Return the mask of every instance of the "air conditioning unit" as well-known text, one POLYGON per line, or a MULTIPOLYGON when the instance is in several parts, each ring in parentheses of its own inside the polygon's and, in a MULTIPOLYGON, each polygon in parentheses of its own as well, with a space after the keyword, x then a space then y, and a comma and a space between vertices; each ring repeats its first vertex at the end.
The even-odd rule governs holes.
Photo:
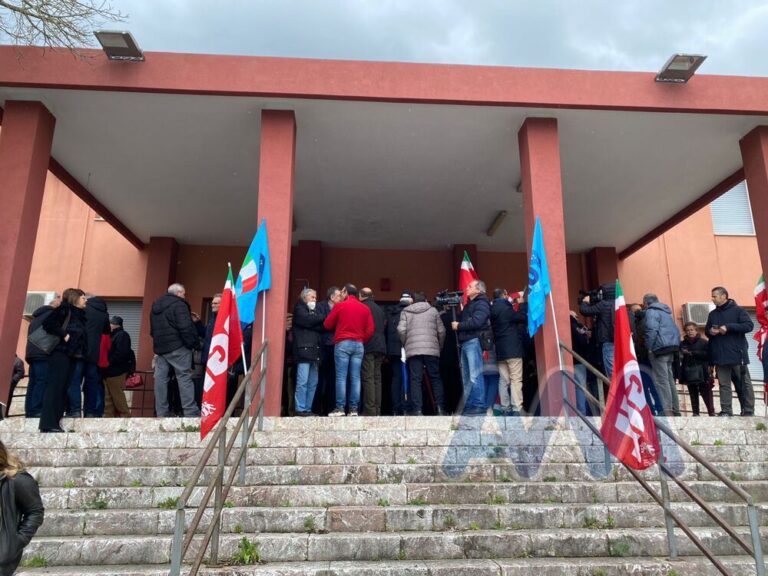
POLYGON ((36 292, 27 292, 23 314, 24 317, 31 317, 34 311, 40 307, 49 304, 54 298, 57 292, 53 291, 40 292, 34 291, 36 292))
POLYGON ((713 310, 716 306, 711 302, 691 302, 683 304, 683 323, 693 322, 702 327, 705 326, 708 318, 709 312, 713 310))

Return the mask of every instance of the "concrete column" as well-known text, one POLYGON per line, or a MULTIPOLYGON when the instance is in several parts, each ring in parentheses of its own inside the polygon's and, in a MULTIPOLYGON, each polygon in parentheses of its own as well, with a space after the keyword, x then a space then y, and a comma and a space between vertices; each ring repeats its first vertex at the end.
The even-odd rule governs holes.
POLYGON ((322 258, 322 245, 320 241, 308 240, 303 240, 298 242, 298 246, 292 251, 291 258, 291 270, 290 277, 291 281, 289 295, 289 303, 296 301, 302 289, 307 286, 318 291, 318 301, 322 301, 324 297, 323 288, 320 284, 321 280, 322 258))
POLYGON ((586 256, 588 289, 596 289, 601 285, 607 283, 614 283, 618 277, 618 257, 615 247, 595 247, 587 252, 586 256))
MULTIPOLYGON (((456 284, 455 290, 464 290, 465 286, 459 285, 459 276, 464 253, 466 251, 474 267, 477 266, 478 258, 477 248, 475 244, 455 244, 453 247, 453 258, 452 262, 453 268, 453 274, 456 284)), ((483 271, 477 271, 478 274, 481 280, 483 280, 481 273, 483 271)))
POLYGON ((6 404, 10 387, 10 379, 29 279, 54 131, 55 119, 42 103, 30 101, 7 101, 2 119, 3 125, 0 134, 0 197, 2 201, 3 224, 0 228, 0 324, 0 401, 6 404))
MULTIPOLYGON (((140 329, 140 344, 136 367, 140 370, 151 370, 151 364, 153 356, 153 345, 150 333, 150 315, 153 302, 167 291, 168 287, 176 281, 176 270, 179 245, 174 238, 166 237, 151 237, 146 249, 148 254, 142 305, 142 317, 140 329)), ((154 399, 150 398, 146 401, 147 406, 154 406, 154 399)))
MULTIPOLYGON (((539 383, 539 393, 542 415, 559 415, 563 406, 562 386, 563 378, 559 371, 559 349, 555 327, 556 321, 560 340, 571 346, 567 270, 558 128, 557 120, 546 118, 528 118, 523 124, 518 134, 523 192, 523 201, 527 256, 530 261, 532 240, 536 217, 540 218, 549 270, 556 317, 552 318, 552 311, 548 301, 546 320, 535 336, 535 343, 539 383)), ((572 364, 570 357, 566 355, 567 366, 572 364)))
POLYGON ((263 314, 262 299, 266 297, 266 338, 268 342, 267 383, 265 414, 271 416, 280 416, 285 346, 286 314, 291 300, 289 296, 295 152, 296 127, 294 111, 272 110, 263 110, 261 120, 261 129, 257 223, 266 218, 268 232, 272 279, 271 289, 260 294, 254 326, 253 353, 257 355, 261 345, 261 330, 263 314))
POLYGON ((740 141, 741 151, 749 195, 762 269, 764 273, 768 274, 768 126, 763 125, 754 129, 740 141))

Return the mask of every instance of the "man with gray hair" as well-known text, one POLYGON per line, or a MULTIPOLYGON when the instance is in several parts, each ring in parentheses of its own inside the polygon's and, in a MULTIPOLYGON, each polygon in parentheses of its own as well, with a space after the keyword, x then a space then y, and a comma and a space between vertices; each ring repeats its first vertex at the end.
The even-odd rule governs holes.
POLYGON ((664 414, 668 416, 680 416, 679 400, 673 370, 674 355, 679 351, 680 332, 674 320, 671 310, 667 305, 660 302, 655 294, 650 293, 643 296, 643 306, 645 310, 645 341, 648 351, 653 374, 654 383, 662 403, 664 414))
POLYGON ((463 396, 459 404, 458 413, 463 412, 468 415, 482 415, 486 413, 485 396, 485 386, 483 374, 483 352, 480 339, 483 332, 491 330, 490 319, 490 304, 486 295, 486 284, 480 280, 473 280, 465 287, 465 295, 468 301, 461 314, 460 321, 453 321, 451 325, 452 329, 457 332, 460 346, 463 392, 463 396))
POLYGON ((153 339, 153 350, 156 355, 154 376, 155 384, 155 399, 156 413, 159 418, 171 416, 168 400, 169 369, 173 368, 178 384, 183 413, 186 418, 200 416, 200 410, 195 403, 194 388, 192 377, 193 349, 200 349, 200 340, 193 322, 190 307, 185 298, 185 287, 181 284, 175 283, 168 287, 168 292, 153 302, 150 318, 150 333, 153 339))

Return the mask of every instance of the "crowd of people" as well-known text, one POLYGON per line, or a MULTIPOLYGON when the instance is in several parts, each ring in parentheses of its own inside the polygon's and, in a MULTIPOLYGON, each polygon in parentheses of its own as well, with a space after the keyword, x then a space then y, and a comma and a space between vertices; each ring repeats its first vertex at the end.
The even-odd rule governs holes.
MULTIPOLYGON (((314 289, 304 287, 288 319, 284 414, 302 416, 493 414, 513 416, 537 413, 538 384, 534 345, 527 333, 527 305, 522 296, 497 287, 489 299, 484 281, 474 279, 465 286, 463 300, 430 303, 425 293, 405 291, 396 305, 379 306, 370 287, 331 287, 322 301, 314 289)), ((29 363, 29 380, 25 402, 26 417, 38 417, 41 432, 62 432, 61 417, 130 416, 124 389, 126 378, 134 372, 136 359, 121 317, 109 315, 105 300, 72 287, 32 314, 25 360, 29 363)), ((716 414, 712 389, 719 382, 720 416, 733 416, 732 392, 736 389, 741 415, 754 415, 755 396, 750 376, 747 334, 754 328, 748 313, 730 298, 725 287, 712 289, 713 309, 702 334, 697 324, 687 322, 681 335, 670 308, 649 292, 641 303, 627 305, 635 351, 641 370, 646 397, 655 415, 681 415, 677 383, 688 387, 692 414, 716 414)), ((174 283, 152 305, 150 317, 154 356, 155 414, 160 417, 200 415, 204 370, 222 294, 214 294, 206 324, 190 309, 183 284, 174 283)), ((571 337, 575 356, 573 376, 577 409, 586 415, 600 415, 598 381, 584 363, 591 364, 610 378, 613 373, 615 296, 613 284, 606 284, 580 301, 579 312, 571 311, 571 337)), ((241 362, 230 368, 227 397, 231 399, 245 370, 241 362)), ((252 325, 243 330, 247 359, 250 355, 252 325)))

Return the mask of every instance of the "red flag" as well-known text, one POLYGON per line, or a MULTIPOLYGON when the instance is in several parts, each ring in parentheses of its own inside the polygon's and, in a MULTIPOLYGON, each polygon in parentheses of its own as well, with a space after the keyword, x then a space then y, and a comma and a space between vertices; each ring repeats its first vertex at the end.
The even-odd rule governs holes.
POLYGON ((241 357, 242 335, 236 301, 233 288, 232 272, 230 268, 222 296, 221 304, 215 321, 209 354, 206 366, 201 412, 201 441, 221 418, 226 410, 227 373, 229 368, 241 357))
POLYGON ((658 461, 660 449, 653 416, 644 394, 641 375, 632 340, 625 300, 618 279, 616 283, 614 354, 614 369, 601 432, 608 448, 611 453, 629 467, 639 470, 646 469, 658 461))
MULTIPOLYGON (((758 357, 762 362, 764 353, 766 355, 766 344, 768 344, 768 292, 766 289, 765 278, 763 274, 759 280, 754 290, 756 312, 756 316, 760 327, 756 332, 753 337, 758 343, 757 352, 758 357)), ((768 405, 768 374, 764 374, 764 403, 768 405)))
MULTIPOLYGON (((470 260, 468 253, 465 250, 459 274, 459 290, 465 290, 467 285, 474 280, 478 280, 479 278, 470 260)), ((463 297, 465 306, 467 303, 467 296, 465 293, 463 297)))

